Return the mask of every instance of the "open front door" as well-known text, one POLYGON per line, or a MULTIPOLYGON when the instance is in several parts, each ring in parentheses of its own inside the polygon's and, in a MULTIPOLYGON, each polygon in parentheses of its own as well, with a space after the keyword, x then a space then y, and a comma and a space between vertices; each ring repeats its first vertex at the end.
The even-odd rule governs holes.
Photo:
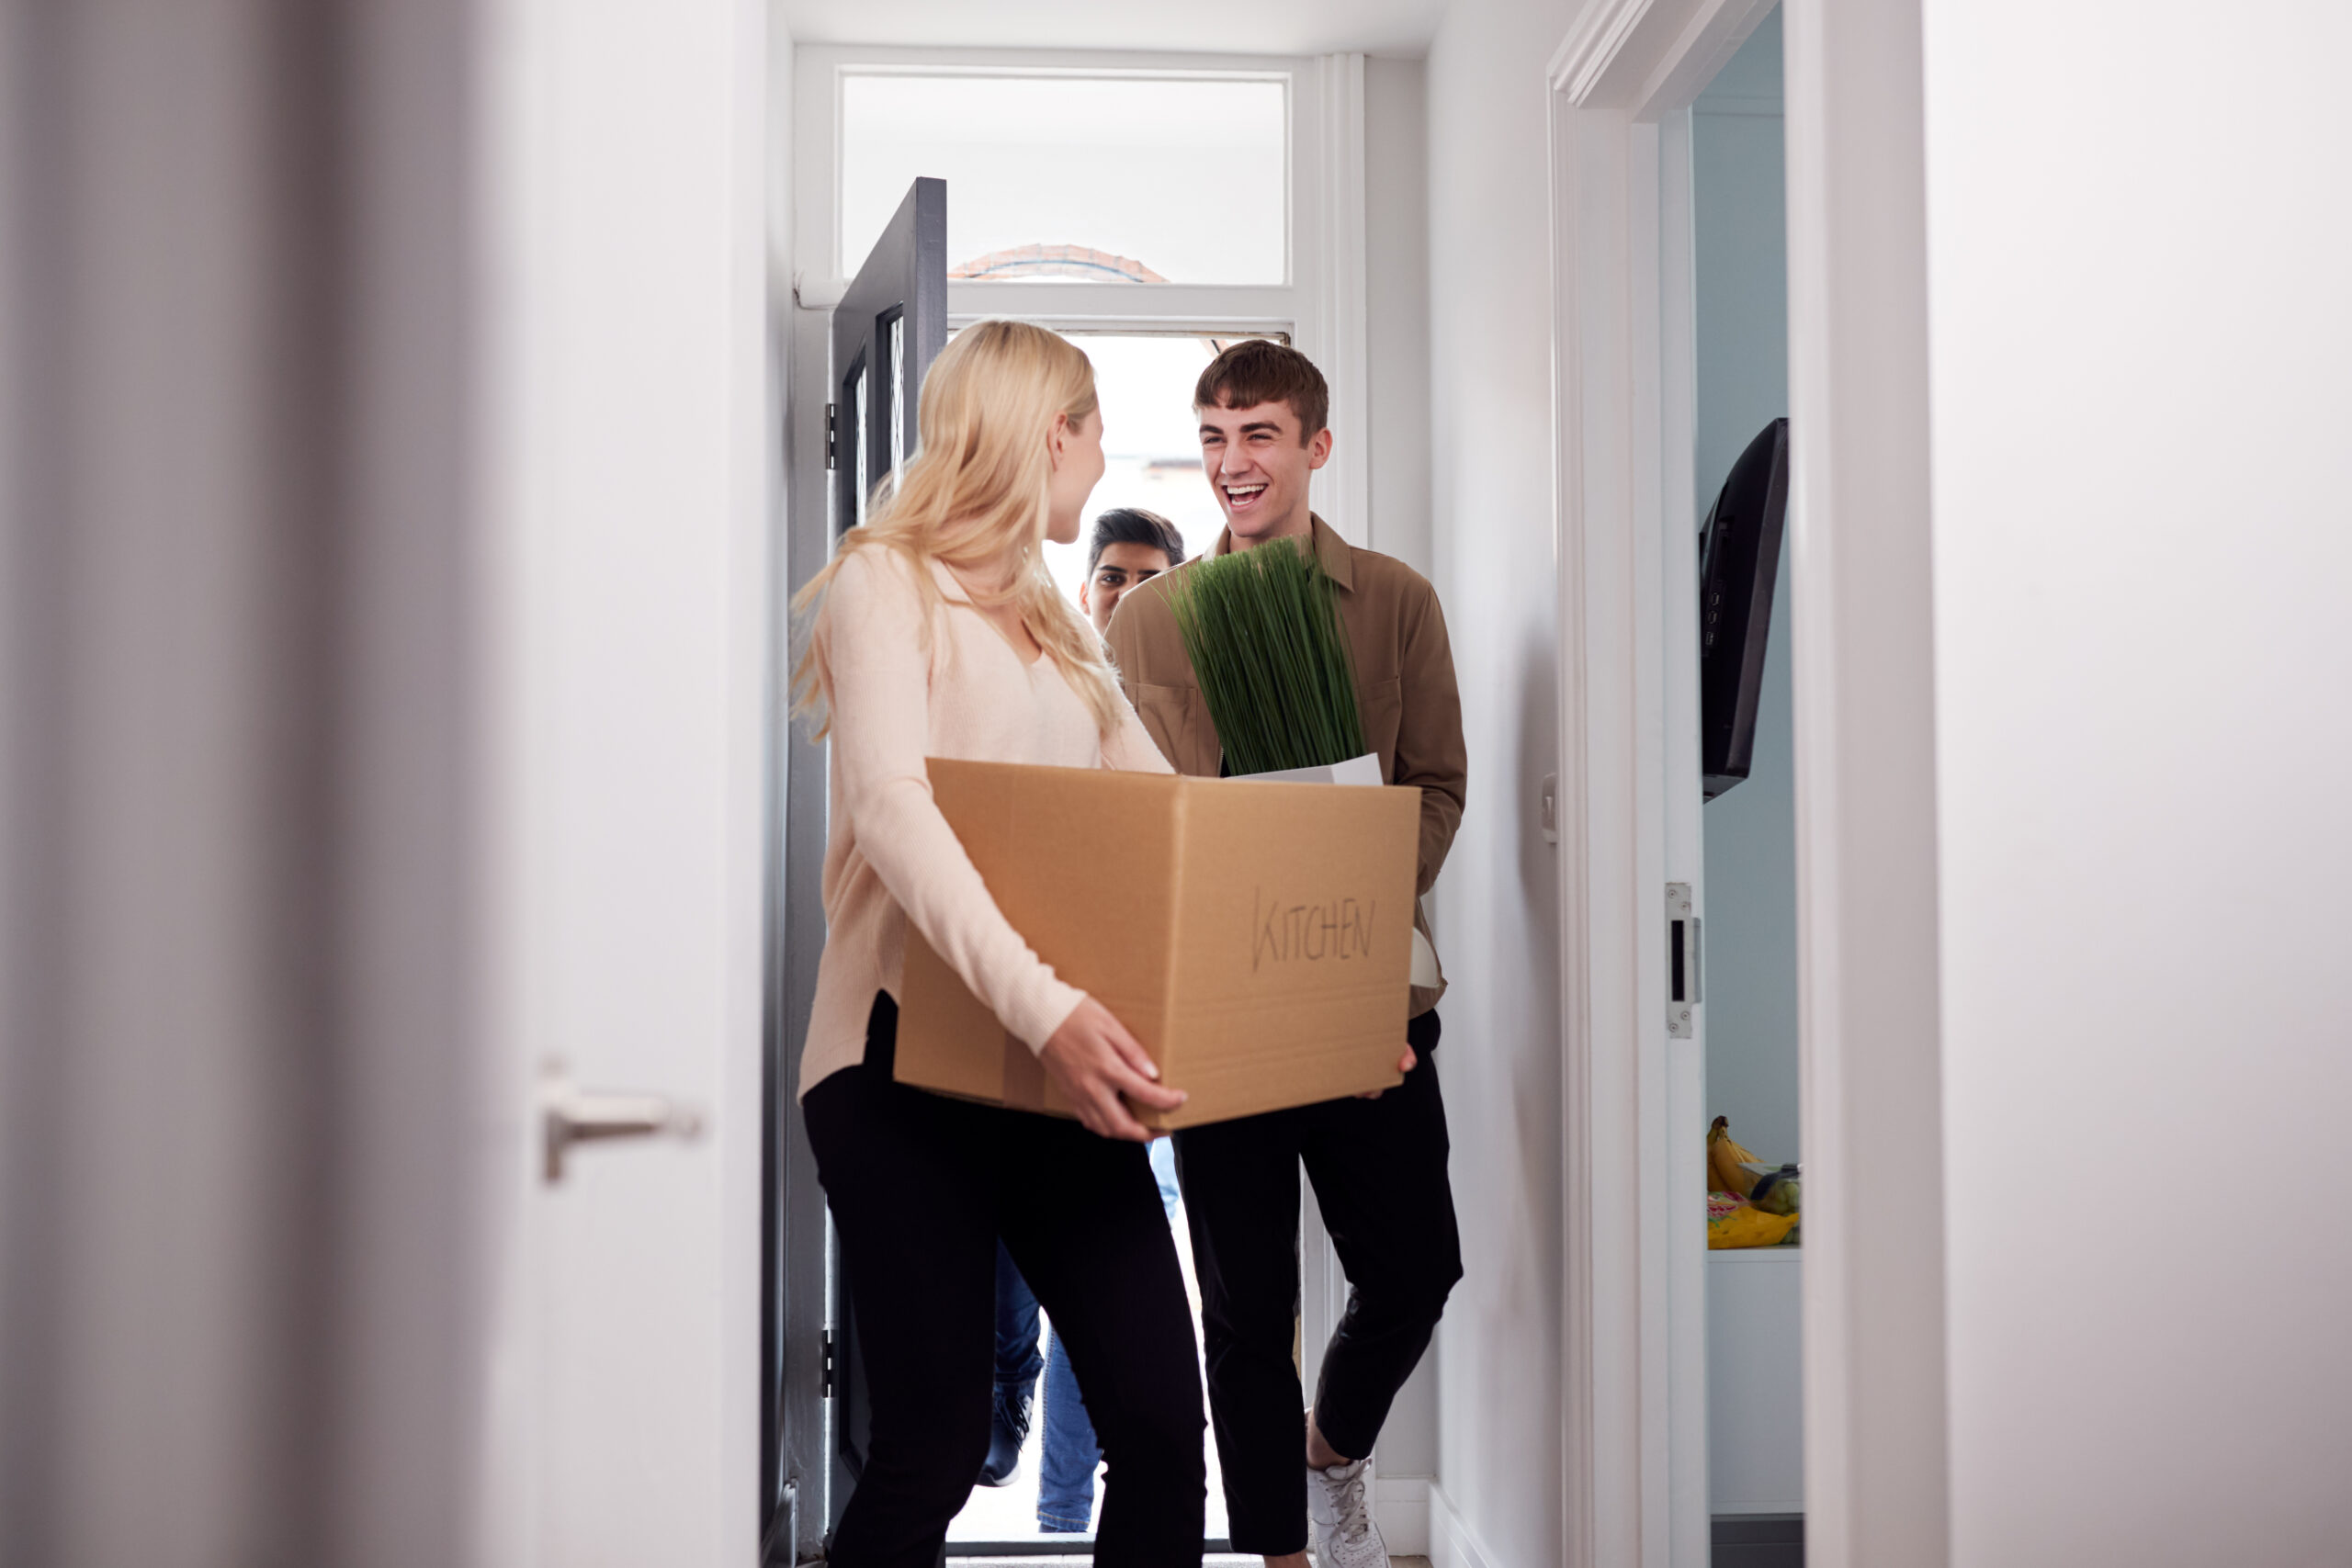
MULTIPOLYGON (((824 930, 819 882, 825 840, 824 749, 797 734, 787 737, 781 1049, 772 1088, 771 1162, 783 1179, 771 1189, 775 1204, 772 1319, 785 1346, 776 1379, 770 1474, 777 1483, 777 1526, 796 1495, 804 1544, 820 1518, 828 1531, 845 1507, 863 1465, 867 1426, 864 1382, 846 1286, 833 1262, 830 1230, 794 1095, 824 930), (821 1401, 830 1398, 831 1443, 825 1458, 809 1439, 823 1425, 821 1401), (808 1487, 820 1467, 831 1471, 825 1506, 819 1512, 808 1487)), ((918 178, 832 313, 827 459, 832 469, 831 520, 824 548, 794 550, 794 590, 819 568, 840 533, 865 519, 876 488, 915 449, 919 387, 946 340, 945 184, 935 178, 918 178)), ((771 1548, 770 1561, 790 1559, 771 1548)))

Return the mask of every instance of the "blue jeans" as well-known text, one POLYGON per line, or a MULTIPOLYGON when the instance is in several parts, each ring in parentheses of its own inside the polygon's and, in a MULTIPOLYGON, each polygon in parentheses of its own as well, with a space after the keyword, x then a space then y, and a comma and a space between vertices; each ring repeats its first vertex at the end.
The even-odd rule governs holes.
POLYGON ((996 1334, 995 1379, 998 1404, 1024 1409, 1045 1362, 1040 1352, 1039 1305, 1001 1240, 997 1246, 995 1293, 996 1334))
MULTIPOLYGON (((1038 1528, 1046 1533, 1085 1532, 1091 1523, 1100 1449, 1060 1334, 1054 1333, 1045 1359, 1044 1427, 1038 1510, 1038 1528)), ((997 1300, 999 1389, 1008 1393, 1031 1388, 1037 1376, 1038 1305, 1000 1246, 997 1300)), ((1163 1137, 1149 1145, 1149 1156, 1166 1213, 1172 1219, 1178 1198, 1172 1142, 1163 1137)))

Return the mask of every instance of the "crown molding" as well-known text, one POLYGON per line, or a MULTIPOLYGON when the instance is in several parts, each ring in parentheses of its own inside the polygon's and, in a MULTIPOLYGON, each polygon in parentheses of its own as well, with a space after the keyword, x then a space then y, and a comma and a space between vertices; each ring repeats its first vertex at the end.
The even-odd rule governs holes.
POLYGON ((1654 0, 1594 0, 1579 15, 1550 62, 1547 74, 1552 87, 1579 108, 1587 104, 1649 10, 1654 0))

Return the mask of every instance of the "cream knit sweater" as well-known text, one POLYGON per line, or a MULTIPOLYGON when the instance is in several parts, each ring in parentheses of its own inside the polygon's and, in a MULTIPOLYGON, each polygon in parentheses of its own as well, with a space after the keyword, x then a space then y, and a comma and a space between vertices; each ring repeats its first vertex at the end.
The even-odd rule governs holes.
POLYGON ((1030 665, 975 607, 944 567, 929 565, 944 604, 928 607, 909 563, 894 551, 866 547, 851 553, 832 580, 813 631, 831 730, 829 840, 821 887, 829 928, 798 1082, 801 1095, 831 1073, 863 1060, 866 1022, 876 990, 899 994, 908 919, 1013 1034, 1038 1050, 1086 995, 1057 978, 1005 919, 931 795, 925 757, 1163 773, 1171 771, 1123 699, 1120 730, 1105 742, 1084 703, 1047 656, 1030 665))

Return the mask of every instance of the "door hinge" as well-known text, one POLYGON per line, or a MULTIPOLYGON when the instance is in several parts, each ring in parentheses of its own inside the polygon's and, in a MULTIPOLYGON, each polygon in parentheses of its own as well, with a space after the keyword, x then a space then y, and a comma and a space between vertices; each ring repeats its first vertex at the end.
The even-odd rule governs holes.
POLYGON ((826 468, 829 471, 835 470, 838 465, 839 405, 829 402, 826 406, 826 468))
POLYGON ((1687 1039, 1693 1037, 1693 1007, 1702 1000, 1701 919, 1695 913, 1691 885, 1677 882, 1667 884, 1667 908, 1668 918, 1668 1019, 1669 1038, 1687 1039))
POLYGON ((835 1389, 835 1365, 836 1345, 832 1330, 829 1328, 822 1331, 821 1363, 821 1385, 820 1397, 830 1399, 833 1397, 835 1389))

